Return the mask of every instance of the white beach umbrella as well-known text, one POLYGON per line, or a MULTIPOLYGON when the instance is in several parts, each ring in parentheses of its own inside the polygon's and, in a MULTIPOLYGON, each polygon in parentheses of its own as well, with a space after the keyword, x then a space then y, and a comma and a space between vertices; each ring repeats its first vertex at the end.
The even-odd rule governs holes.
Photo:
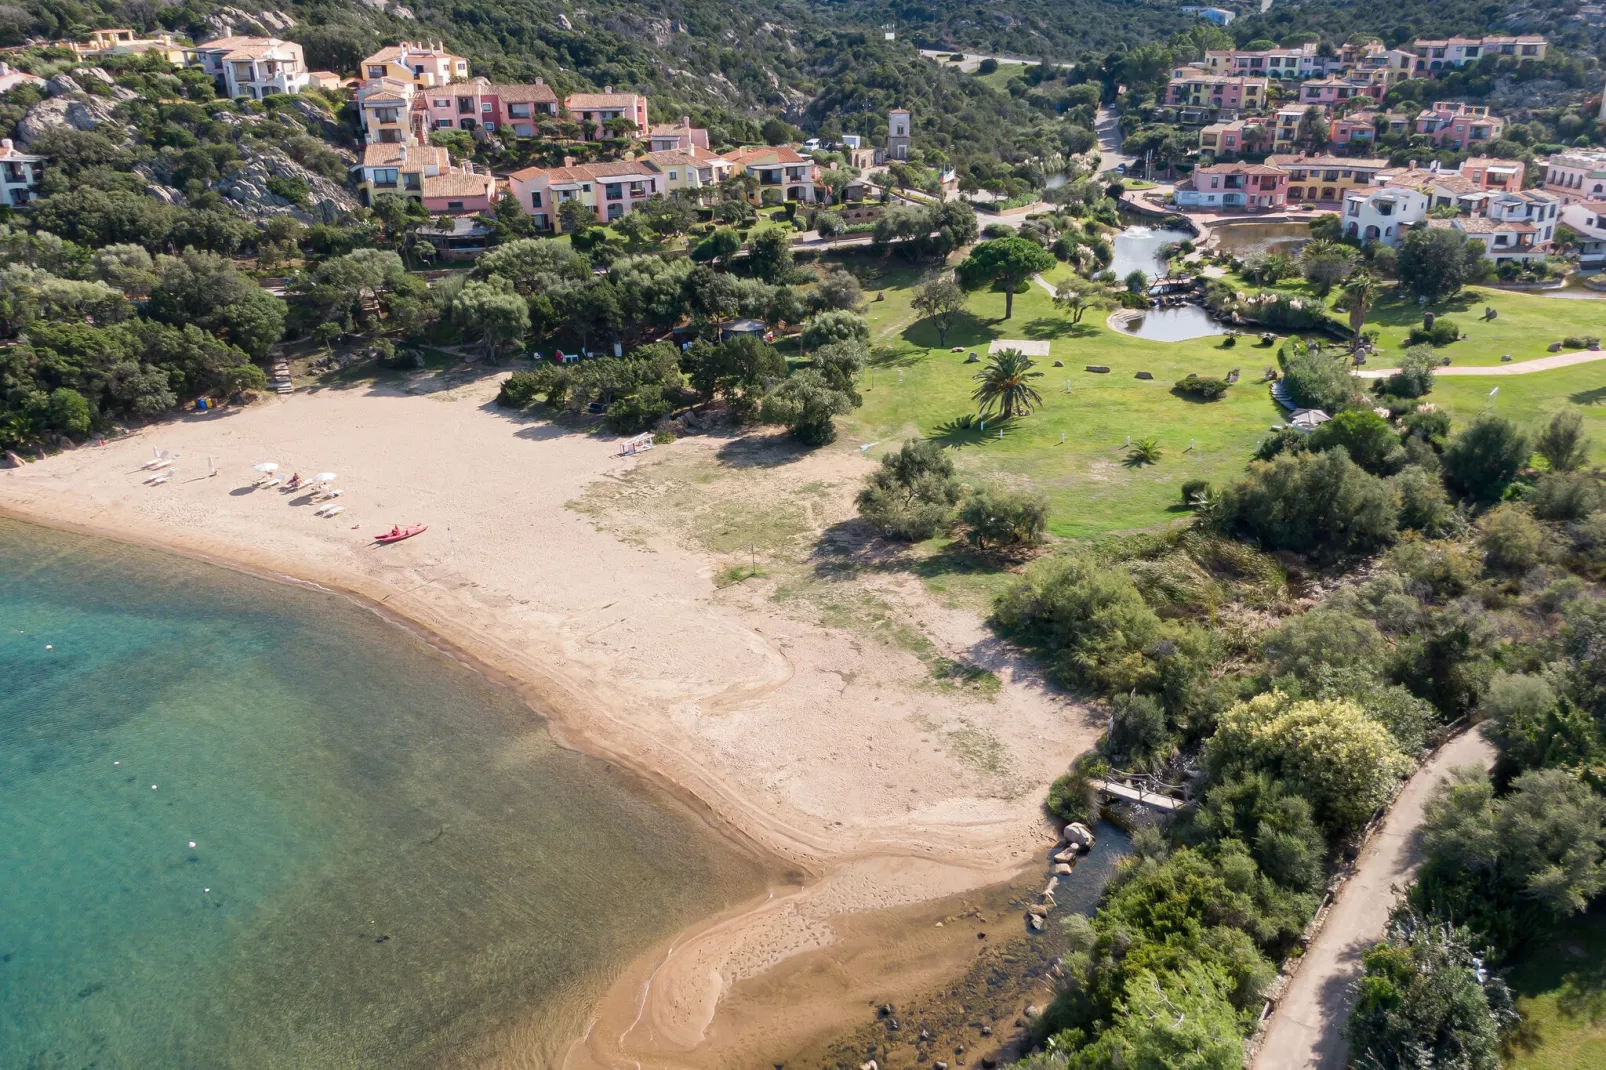
POLYGON ((317 482, 322 483, 331 482, 337 478, 337 474, 330 472, 325 472, 318 475, 313 478, 312 482, 317 482))
POLYGON ((271 462, 264 462, 253 466, 253 470, 262 473, 270 473, 275 471, 280 467, 277 463, 271 462))

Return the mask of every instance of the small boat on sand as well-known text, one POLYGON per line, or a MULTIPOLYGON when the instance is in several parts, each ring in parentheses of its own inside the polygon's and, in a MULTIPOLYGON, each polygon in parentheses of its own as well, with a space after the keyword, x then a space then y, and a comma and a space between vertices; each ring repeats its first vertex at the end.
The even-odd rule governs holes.
POLYGON ((427 530, 427 525, 416 524, 404 527, 395 526, 389 531, 375 536, 375 541, 381 543, 391 543, 398 542, 422 533, 427 530))

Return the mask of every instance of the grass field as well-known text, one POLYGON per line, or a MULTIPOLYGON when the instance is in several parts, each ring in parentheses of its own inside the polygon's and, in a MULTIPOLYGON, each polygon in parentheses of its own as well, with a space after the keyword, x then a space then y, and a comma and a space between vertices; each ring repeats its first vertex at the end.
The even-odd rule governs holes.
POLYGON ((1524 957, 1510 977, 1524 1021, 1507 1047, 1507 1066, 1514 1070, 1595 1070, 1606 1065, 1606 914, 1597 909, 1566 924, 1539 945, 1526 949, 1524 957))
MULTIPOLYGON (((1220 337, 1168 343, 1129 337, 1107 328, 1103 312, 1090 312, 1079 325, 1054 308, 1050 295, 1039 285, 1015 296, 1013 319, 1003 320, 1003 293, 974 293, 965 316, 940 346, 936 330, 908 306, 920 273, 895 262, 858 260, 872 269, 864 287, 872 300, 869 311, 875 366, 862 378, 863 407, 842 421, 843 439, 879 455, 918 435, 954 446, 956 464, 966 478, 1031 487, 1049 496, 1053 534, 1083 538, 1103 532, 1150 528, 1182 517, 1180 485, 1196 477, 1221 485, 1240 474, 1256 444, 1285 416, 1259 380, 1276 353, 1247 339, 1223 349, 1220 337), (1029 416, 982 429, 959 427, 958 419, 977 410, 970 398, 976 366, 963 363, 972 349, 983 357, 994 339, 1047 340, 1051 356, 1039 361, 1042 406, 1029 416), (1201 403, 1175 396, 1171 386, 1189 372, 1220 377, 1236 367, 1243 378, 1221 402, 1201 403), (1163 452, 1158 464, 1135 466, 1127 462, 1127 438, 1156 438, 1163 452), (1085 372, 1088 364, 1109 366, 1108 375, 1085 372), (1152 382, 1134 378, 1139 370, 1152 373, 1152 382)), ((1471 337, 1445 350, 1459 365, 1497 365, 1506 351, 1519 361, 1546 355, 1547 344, 1568 334, 1600 333, 1606 305, 1478 289, 1441 308, 1471 337), (1486 303, 1499 311, 1494 321, 1479 320, 1486 303)), ((1485 408, 1489 389, 1498 384, 1497 412, 1534 426, 1561 407, 1580 406, 1595 433, 1597 458, 1606 461, 1606 366, 1606 362, 1522 376, 1440 379, 1431 400, 1450 409, 1460 426, 1485 408)), ((1374 317, 1383 330, 1384 362, 1404 348, 1404 334, 1419 318, 1416 306, 1384 305, 1374 317)))

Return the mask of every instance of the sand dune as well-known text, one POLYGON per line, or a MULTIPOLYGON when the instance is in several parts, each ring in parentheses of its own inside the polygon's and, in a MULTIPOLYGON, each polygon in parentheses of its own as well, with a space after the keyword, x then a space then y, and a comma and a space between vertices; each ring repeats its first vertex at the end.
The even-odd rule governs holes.
POLYGON ((753 1037, 716 1024, 721 995, 788 958, 839 939, 831 919, 993 885, 1039 859, 1050 834, 1039 807, 1044 785, 1097 735, 1082 711, 1016 664, 971 614, 933 603, 921 584, 895 574, 810 578, 806 542, 851 515, 851 492, 869 463, 847 444, 793 459, 779 469, 726 465, 719 440, 687 439, 634 458, 617 458, 612 438, 570 433, 495 409, 493 381, 394 389, 360 386, 263 401, 244 410, 194 416, 0 473, 0 507, 26 518, 81 528, 349 590, 441 636, 527 692, 562 741, 639 769, 698 800, 712 820, 760 845, 804 878, 763 903, 710 922, 643 957, 614 987, 567 1065, 711 1066, 753 1037), (738 558, 708 551, 676 518, 698 514, 712 495, 736 495, 729 525, 753 521, 782 492, 804 535, 770 552, 804 593, 793 597, 776 578, 717 590, 713 576, 738 558), (346 510, 332 521, 318 518, 304 495, 249 488, 252 464, 269 459, 303 474, 338 471, 346 510), (935 685, 919 646, 996 671, 1003 683, 995 697, 935 685), (137 469, 156 446, 177 454, 178 475, 166 486, 144 487, 137 469), (415 521, 431 525, 427 535, 387 548, 370 542, 377 530, 415 521))

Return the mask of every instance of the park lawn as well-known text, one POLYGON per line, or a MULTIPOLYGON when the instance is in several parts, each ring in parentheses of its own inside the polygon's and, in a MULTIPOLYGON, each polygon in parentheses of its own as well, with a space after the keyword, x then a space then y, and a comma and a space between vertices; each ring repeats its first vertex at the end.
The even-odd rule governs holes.
POLYGON ((1606 1065, 1606 913, 1599 908, 1562 924, 1555 932, 1525 951, 1509 978, 1524 1020, 1507 1046, 1506 1065, 1512 1070, 1592 1070, 1606 1065))
POLYGON ((1276 362, 1271 350, 1245 344, 1223 350, 1217 337, 1172 344, 1132 338, 1108 329, 1103 312, 1089 312, 1079 325, 1054 308, 1050 295, 1038 284, 1015 296, 1013 319, 1002 321, 1004 294, 984 291, 971 295, 966 316, 949 333, 947 344, 967 347, 958 355, 939 345, 935 328, 908 307, 919 272, 899 266, 865 287, 886 297, 869 305, 874 365, 860 380, 864 406, 841 421, 844 441, 871 446, 872 457, 897 448, 905 438, 930 437, 953 448, 956 465, 965 478, 1031 487, 1049 497, 1051 532, 1062 537, 1086 537, 1105 532, 1151 528, 1185 516, 1179 495, 1183 481, 1202 478, 1220 486, 1239 475, 1257 443, 1283 415, 1259 380, 1263 367, 1276 362), (970 349, 982 356, 993 339, 1049 340, 1051 357, 1039 361, 1043 405, 1029 416, 981 428, 959 428, 955 419, 977 411, 970 396, 979 366, 963 363, 970 349), (1184 400, 1170 393, 1174 382, 1190 372, 1223 377, 1237 367, 1244 379, 1221 401, 1206 404, 1184 400), (1127 439, 1155 438, 1163 451, 1158 464, 1134 468, 1126 463, 1127 439), (1110 374, 1086 373, 1088 364, 1109 365, 1110 374), (1139 369, 1153 373, 1153 381, 1136 380, 1139 369))
POLYGON ((999 92, 1007 92, 1009 82, 1014 79, 1024 77, 1025 65, 1000 63, 997 69, 989 74, 973 73, 972 77, 999 92))
POLYGON ((1582 414, 1586 429, 1593 439, 1592 461, 1606 464, 1606 361, 1517 376, 1438 377, 1428 400, 1451 412, 1455 429, 1461 428, 1488 408, 1534 433, 1556 412, 1569 408, 1582 414), (1497 386, 1498 394, 1491 400, 1488 392, 1497 386))

